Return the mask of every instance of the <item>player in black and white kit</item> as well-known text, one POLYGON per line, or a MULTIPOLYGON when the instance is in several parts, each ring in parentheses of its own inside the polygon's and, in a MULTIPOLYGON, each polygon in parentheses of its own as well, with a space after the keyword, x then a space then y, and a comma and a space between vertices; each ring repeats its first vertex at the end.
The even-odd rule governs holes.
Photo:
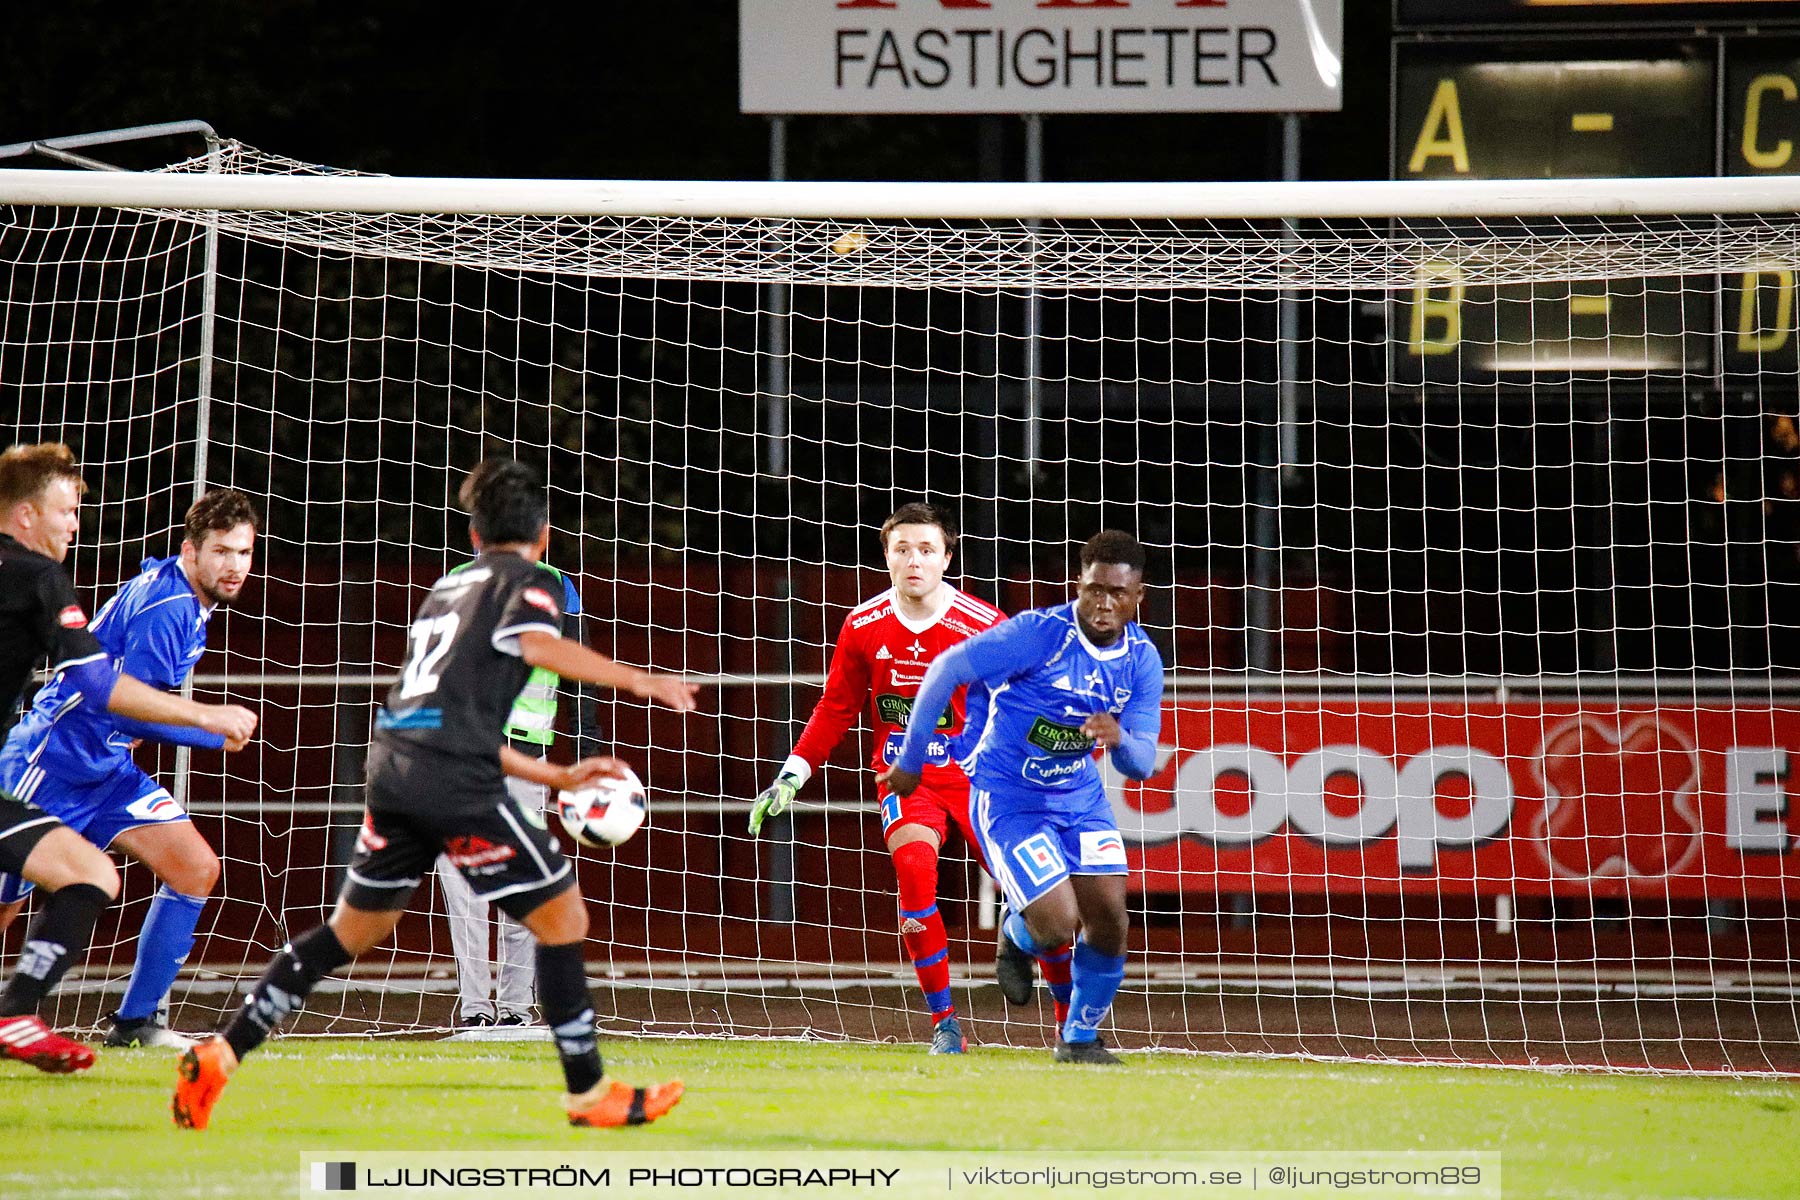
MULTIPOLYGON (((61 563, 77 531, 79 500, 85 487, 71 451, 61 444, 16 445, 0 454, 0 735, 14 722, 20 697, 33 671, 48 658, 53 677, 62 677, 69 706, 123 715, 143 722, 195 726, 223 736, 226 749, 241 749, 255 730, 256 715, 238 706, 201 704, 158 691, 118 671, 94 635, 61 563)), ((91 1049, 51 1032, 36 1014, 39 1006, 74 960, 85 951, 97 917, 119 890, 118 872, 104 853, 44 810, 0 790, 0 874, 17 875, 50 893, 29 930, 17 967, 0 1001, 0 1058, 14 1058, 53 1073, 79 1071, 93 1064, 91 1049)))
POLYGON ((537 937, 537 1000, 556 1042, 567 1084, 566 1108, 572 1125, 639 1125, 666 1113, 683 1094, 679 1080, 647 1089, 603 1081, 582 959, 588 917, 570 865, 538 812, 522 808, 504 789, 505 773, 564 790, 624 770, 622 761, 602 756, 564 768, 506 746, 503 730, 509 713, 532 668, 542 667, 570 679, 628 690, 682 712, 693 710, 695 688, 676 679, 627 668, 562 637, 562 584, 539 564, 549 537, 544 485, 533 469, 503 458, 480 464, 460 489, 478 556, 469 567, 438 579, 411 625, 409 659, 380 712, 369 760, 366 819, 333 917, 284 948, 224 1030, 183 1055, 172 1111, 177 1126, 202 1129, 230 1074, 305 998, 318 981, 388 937, 424 874, 443 852, 478 894, 517 920, 537 937))

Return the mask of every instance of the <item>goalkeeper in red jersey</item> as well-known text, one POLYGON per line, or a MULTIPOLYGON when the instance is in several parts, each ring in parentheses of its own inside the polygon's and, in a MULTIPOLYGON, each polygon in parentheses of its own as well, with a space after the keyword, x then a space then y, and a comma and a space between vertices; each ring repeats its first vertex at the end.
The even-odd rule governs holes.
MULTIPOLYGON (((943 581, 958 538, 954 522, 943 510, 922 502, 902 505, 880 528, 880 542, 894 587, 852 609, 840 632, 823 694, 776 780, 755 799, 748 828, 758 834, 765 818, 783 812, 867 707, 874 735, 874 772, 884 772, 893 762, 906 732, 914 698, 929 666, 940 653, 1002 622, 1004 613, 943 581)), ((980 850, 969 816, 969 781, 957 761, 965 732, 978 734, 985 723, 987 693, 980 687, 957 691, 945 711, 937 715, 920 786, 904 799, 879 787, 883 832, 898 878, 900 932, 934 1021, 931 1054, 961 1054, 967 1046, 950 995, 947 935, 937 905, 938 853, 953 822, 979 858, 980 850)), ((1069 947, 1059 947, 1039 960, 1059 1006, 1067 999, 1069 947)), ((1024 999, 1030 998, 1029 961, 1023 965, 1024 999)))

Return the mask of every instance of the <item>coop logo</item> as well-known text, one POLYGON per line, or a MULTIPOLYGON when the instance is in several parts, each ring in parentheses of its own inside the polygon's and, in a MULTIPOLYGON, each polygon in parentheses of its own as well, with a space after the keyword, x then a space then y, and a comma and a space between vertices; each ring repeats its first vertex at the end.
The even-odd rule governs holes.
POLYGON ((1615 723, 1584 715, 1568 719, 1546 734, 1533 762, 1534 775, 1543 786, 1546 803, 1529 830, 1555 875, 1579 879, 1662 877, 1682 872, 1702 850, 1702 825, 1694 802, 1702 774, 1697 748, 1684 735, 1649 716, 1615 723))
POLYGON ((1464 745, 1436 745, 1400 763, 1359 745, 1331 744, 1301 755, 1290 765, 1279 755, 1251 744, 1217 744, 1191 754, 1178 764, 1172 782, 1172 806, 1161 812, 1149 812, 1126 803, 1123 787, 1115 786, 1112 795, 1116 820, 1124 837, 1142 847, 1158 846, 1189 835, 1222 850, 1247 848, 1277 834, 1284 827, 1327 848, 1361 848, 1390 835, 1396 835, 1399 865, 1407 871, 1431 871, 1441 848, 1474 848, 1506 832, 1514 810, 1515 790, 1506 765, 1491 753, 1464 745), (1456 816, 1442 812, 1436 799, 1441 786, 1452 779, 1466 786, 1466 811, 1456 816), (1339 780, 1354 788, 1361 800, 1355 812, 1336 811, 1331 801, 1332 783, 1339 780), (1221 804, 1221 783, 1237 798, 1221 804))
POLYGON ((352 1162, 313 1162, 311 1166, 311 1185, 313 1191, 345 1191, 356 1190, 357 1184, 356 1164, 352 1162))

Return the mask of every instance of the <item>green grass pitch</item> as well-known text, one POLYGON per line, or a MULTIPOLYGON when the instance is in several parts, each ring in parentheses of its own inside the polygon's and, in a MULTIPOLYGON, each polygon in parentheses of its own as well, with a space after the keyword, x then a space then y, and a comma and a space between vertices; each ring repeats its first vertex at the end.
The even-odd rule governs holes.
POLYGON ((0 1064, 0 1197, 278 1197, 292 1195, 301 1151, 418 1149, 559 1150, 1287 1150, 1482 1150, 1502 1153, 1506 1197, 1614 1198, 1793 1197, 1800 1194, 1800 1085, 1784 1081, 1551 1074, 1137 1054, 1117 1069, 1058 1066, 1044 1052, 984 1049, 961 1059, 930 1058, 920 1046, 808 1044, 747 1040, 607 1041, 608 1074, 640 1084, 680 1076, 690 1089, 681 1107, 654 1126, 625 1131, 568 1128, 557 1105, 559 1076, 548 1047, 542 1044, 285 1039, 254 1056, 226 1091, 206 1132, 176 1131, 166 1115, 175 1059, 168 1051, 107 1051, 85 1076, 49 1078, 16 1064, 0 1064))

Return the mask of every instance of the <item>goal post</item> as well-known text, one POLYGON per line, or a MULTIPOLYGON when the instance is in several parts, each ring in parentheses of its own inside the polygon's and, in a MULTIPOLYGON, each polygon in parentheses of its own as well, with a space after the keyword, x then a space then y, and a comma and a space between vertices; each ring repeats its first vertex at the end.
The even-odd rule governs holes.
MULTIPOLYGON (((225 142, 215 154, 154 173, 0 170, 0 389, 19 403, 14 440, 67 440, 87 471, 89 518, 69 564, 85 598, 103 599, 147 557, 171 554, 197 487, 239 486, 266 510, 256 575, 243 601, 215 619, 197 690, 254 705, 262 736, 242 755, 194 754, 184 798, 225 865, 195 956, 173 992, 177 1026, 210 1026, 272 950, 328 912, 357 823, 369 723, 423 587, 469 554, 454 485, 484 453, 508 452, 541 468, 550 484, 551 560, 578 585, 597 650, 706 682, 704 712, 683 718, 601 695, 598 731, 649 783, 651 824, 624 848, 577 855, 595 921, 588 959, 605 1027, 623 1032, 925 1040, 930 1027, 898 939, 893 874, 876 819, 866 733, 851 737, 803 795, 779 840, 747 835, 748 804, 793 744, 848 608, 887 587, 873 532, 900 502, 944 502, 965 525, 953 582, 1009 611, 1067 600, 1073 549, 1103 525, 1133 529, 1151 553, 1144 621, 1170 667, 1159 772, 1143 785, 1107 777, 1131 864, 1132 964, 1107 1036, 1127 1048, 1656 1071, 1800 1072, 1797 980, 1800 813, 1788 794, 1800 737, 1800 369, 1795 329, 1800 179, 1214 184, 863 184, 396 179, 332 171, 225 142)), ((411 1034, 452 1025, 457 981, 442 901, 429 880, 397 935, 314 1002, 303 1031, 411 1034)), ((941 870, 957 1006, 976 1045, 1048 1045, 1049 1005, 1007 1009, 994 986, 979 867, 953 839, 941 870)), ((151 889, 136 865, 58 1019, 83 1025, 113 1006, 151 889)))

